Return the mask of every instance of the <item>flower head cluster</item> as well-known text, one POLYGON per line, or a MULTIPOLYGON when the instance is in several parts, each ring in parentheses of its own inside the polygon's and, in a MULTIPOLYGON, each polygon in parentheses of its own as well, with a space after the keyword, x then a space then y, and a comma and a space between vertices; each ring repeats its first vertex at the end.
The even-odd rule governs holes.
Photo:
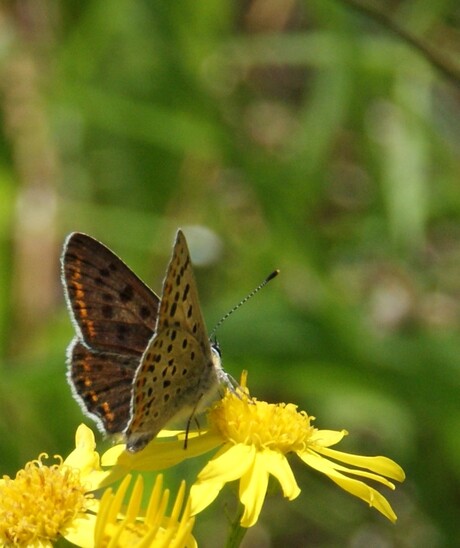
POLYGON ((172 432, 173 440, 155 439, 141 453, 127 454, 121 447, 115 447, 106 454, 104 464, 113 465, 112 474, 115 478, 130 470, 161 469, 217 448, 217 452, 203 468, 190 491, 192 514, 196 515, 212 503, 226 483, 239 480, 239 498, 244 508, 241 525, 249 528, 257 522, 266 495, 269 477, 273 476, 277 479, 286 498, 292 501, 301 493, 287 457, 295 453, 305 464, 324 474, 343 489, 366 502, 392 521, 396 521, 396 516, 387 499, 378 491, 363 480, 372 480, 391 489, 396 488, 390 480, 404 481, 404 471, 394 461, 382 456, 370 457, 345 453, 330 448, 342 440, 347 431, 319 430, 312 425, 314 418, 290 403, 268 403, 251 397, 246 387, 246 375, 242 375, 241 390, 234 392, 229 390, 208 412, 210 428, 206 433, 189 432, 187 450, 184 452, 184 433, 172 432))
POLYGON ((127 507, 122 506, 131 478, 127 474, 115 494, 110 487, 104 491, 101 500, 96 499, 93 492, 108 481, 109 472, 101 470, 92 430, 81 424, 76 432, 76 449, 64 460, 57 455, 53 464, 45 464, 47 454, 42 454, 37 460, 29 462, 17 474, 15 480, 5 476, 0 482, 0 546, 23 546, 41 548, 54 545, 59 538, 64 538, 75 545, 89 548, 94 547, 181 548, 196 548, 196 542, 191 533, 194 523, 189 499, 185 502, 185 482, 181 485, 170 515, 166 513, 170 492, 163 489, 162 476, 158 476, 150 496, 149 505, 145 513, 140 510, 143 491, 143 481, 140 475, 136 481, 127 507))
POLYGON ((91 430, 81 424, 76 433, 76 449, 64 460, 58 456, 53 457, 56 462, 49 464, 44 463, 49 457, 43 453, 39 458, 26 464, 23 470, 19 471, 14 479, 5 476, 0 481, 0 545, 37 546, 52 546, 59 537, 64 537, 78 546, 92 546, 96 512, 99 504, 93 497, 92 493, 107 474, 100 469, 99 456, 95 450, 95 440, 91 430))
POLYGON ((270 474, 276 477, 280 484, 285 497, 291 500, 299 495, 300 491, 286 456, 291 453, 296 453, 304 463, 324 474, 346 491, 364 500, 392 521, 396 521, 396 516, 387 500, 376 489, 357 478, 366 478, 383 484, 392 489, 396 488, 387 478, 399 481, 404 479, 404 472, 396 463, 385 457, 369 457, 350 454, 330 449, 346 435, 347 431, 318 430, 311 425, 313 418, 303 411, 299 412, 294 404, 272 404, 251 398, 245 386, 245 376, 242 380, 243 390, 242 394, 230 391, 211 409, 209 416, 212 428, 221 434, 224 444, 199 474, 196 482, 191 488, 192 510, 196 514, 213 502, 226 482, 239 480, 239 498, 244 507, 241 525, 247 527, 254 525, 258 518, 265 498, 270 474))

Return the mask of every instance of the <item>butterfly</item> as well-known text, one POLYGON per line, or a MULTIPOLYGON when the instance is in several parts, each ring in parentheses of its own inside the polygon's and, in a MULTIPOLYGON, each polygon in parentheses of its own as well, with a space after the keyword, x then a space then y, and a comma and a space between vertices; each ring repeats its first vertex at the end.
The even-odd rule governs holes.
POLYGON ((234 382, 223 370, 218 345, 209 341, 201 310, 189 251, 184 234, 179 230, 174 244, 172 256, 165 276, 161 298, 139 279, 124 262, 99 241, 83 233, 73 232, 66 239, 61 260, 64 294, 77 335, 67 349, 68 379, 74 396, 85 413, 96 421, 100 430, 108 434, 122 433, 129 451, 136 452, 144 448, 171 419, 195 415, 224 384, 231 388, 234 382))

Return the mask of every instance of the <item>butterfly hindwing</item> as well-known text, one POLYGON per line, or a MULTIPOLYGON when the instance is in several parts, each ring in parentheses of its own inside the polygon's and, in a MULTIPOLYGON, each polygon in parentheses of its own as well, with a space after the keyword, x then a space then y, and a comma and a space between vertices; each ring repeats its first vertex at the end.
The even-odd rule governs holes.
POLYGON ((138 358, 131 356, 122 356, 118 354, 93 351, 88 348, 76 337, 68 348, 68 359, 71 366, 68 371, 68 379, 71 385, 75 397, 86 414, 95 420, 102 431, 111 434, 119 433, 123 431, 130 416, 130 410, 133 378, 139 362, 138 358))

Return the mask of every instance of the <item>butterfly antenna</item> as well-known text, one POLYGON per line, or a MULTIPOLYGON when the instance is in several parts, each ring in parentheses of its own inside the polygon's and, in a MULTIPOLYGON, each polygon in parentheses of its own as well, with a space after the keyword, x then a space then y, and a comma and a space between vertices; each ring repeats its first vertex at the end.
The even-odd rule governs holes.
POLYGON ((209 338, 212 340, 214 337, 215 333, 225 320, 244 304, 264 287, 281 272, 277 269, 265 278, 263 282, 254 289, 236 305, 223 316, 218 322, 212 330, 209 338))

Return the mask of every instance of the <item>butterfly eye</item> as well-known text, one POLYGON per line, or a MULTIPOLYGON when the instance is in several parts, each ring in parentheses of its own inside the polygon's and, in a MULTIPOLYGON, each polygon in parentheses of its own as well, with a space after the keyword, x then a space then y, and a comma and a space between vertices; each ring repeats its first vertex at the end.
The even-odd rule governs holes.
POLYGON ((216 353, 217 357, 221 358, 222 354, 221 353, 220 346, 217 340, 213 340, 212 342, 211 340, 211 350, 215 355, 216 353))

